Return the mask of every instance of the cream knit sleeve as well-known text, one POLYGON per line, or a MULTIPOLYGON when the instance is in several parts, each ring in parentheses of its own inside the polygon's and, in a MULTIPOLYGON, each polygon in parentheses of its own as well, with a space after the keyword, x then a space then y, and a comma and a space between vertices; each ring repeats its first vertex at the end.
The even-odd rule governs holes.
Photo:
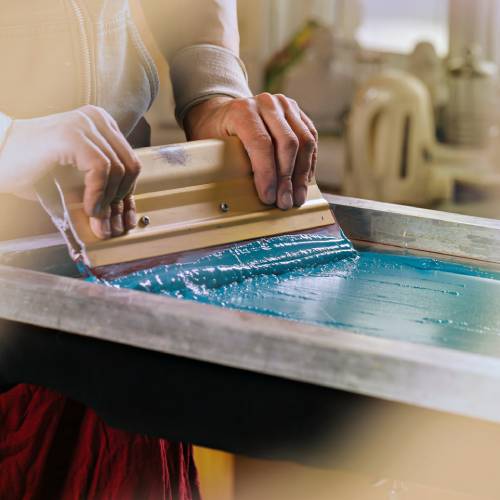
POLYGON ((177 52, 170 62, 171 77, 176 105, 176 117, 181 124, 187 112, 193 106, 211 97, 218 96, 227 96, 235 98, 251 96, 248 84, 246 70, 241 60, 230 50, 215 45, 205 44, 189 46, 177 52))

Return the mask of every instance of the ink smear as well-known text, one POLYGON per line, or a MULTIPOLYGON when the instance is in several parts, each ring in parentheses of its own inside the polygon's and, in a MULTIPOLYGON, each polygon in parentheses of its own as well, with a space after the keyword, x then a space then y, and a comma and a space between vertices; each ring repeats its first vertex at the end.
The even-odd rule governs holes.
POLYGON ((309 323, 338 328, 361 334, 500 356, 500 274, 461 264, 410 255, 355 250, 346 238, 317 234, 296 234, 263 239, 217 252, 189 263, 158 266, 107 281, 94 278, 88 280, 115 287, 132 289, 309 323))

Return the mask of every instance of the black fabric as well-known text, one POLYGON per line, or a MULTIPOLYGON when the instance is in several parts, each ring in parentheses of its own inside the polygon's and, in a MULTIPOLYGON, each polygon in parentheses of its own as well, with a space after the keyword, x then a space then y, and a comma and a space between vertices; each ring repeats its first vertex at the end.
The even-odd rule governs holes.
POLYGON ((314 466, 354 470, 380 477, 392 477, 465 492, 500 494, 500 482, 491 472, 500 462, 500 450, 496 445, 500 437, 500 425, 493 424, 250 372, 182 358, 16 323, 0 321, 0 388, 19 383, 32 383, 53 389, 94 409, 108 424, 117 428, 259 458, 287 460, 314 466), (409 436, 420 426, 433 430, 418 454, 400 455, 409 436), (455 462, 441 466, 442 445, 439 439, 441 433, 456 437, 453 443, 455 462), (477 468, 477 458, 488 452, 489 462, 477 468), (357 424, 368 417, 369 431, 357 424))
POLYGON ((147 121, 143 116, 139 121, 135 128, 132 131, 127 138, 130 145, 134 148, 138 148, 149 147, 151 144, 151 127, 147 121))
POLYGON ((323 438, 334 422, 337 430, 341 430, 344 421, 350 419, 351 405, 344 405, 357 399, 351 395, 305 384, 111 343, 10 322, 4 322, 0 332, 0 384, 6 386, 18 383, 31 383, 51 388, 92 408, 111 425, 123 429, 163 437, 172 441, 182 441, 248 455, 300 460, 306 450, 314 451, 314 456, 319 456, 323 438))

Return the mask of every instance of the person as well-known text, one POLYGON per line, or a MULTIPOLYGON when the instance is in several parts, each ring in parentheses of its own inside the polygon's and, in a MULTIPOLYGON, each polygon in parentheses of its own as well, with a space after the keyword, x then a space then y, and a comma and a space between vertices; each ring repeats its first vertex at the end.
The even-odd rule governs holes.
MULTIPOLYGON (((141 167, 132 146, 147 146, 148 139, 143 117, 158 93, 159 79, 147 38, 136 22, 142 13, 134 0, 22 0, 0 2, 0 192, 33 199, 37 183, 56 166, 84 171, 85 183, 83 202, 93 232, 102 239, 119 236, 137 224, 133 192, 141 167)), ((239 136, 251 160, 257 193, 263 202, 285 210, 303 204, 307 195, 307 184, 314 172, 317 152, 317 133, 311 121, 294 101, 282 95, 261 94, 254 97, 248 87, 245 69, 239 57, 236 0, 146 0, 143 4, 157 43, 169 63, 178 121, 189 140, 239 136)), ((0 496, 5 499, 64 498, 113 499, 197 499, 200 493, 190 445, 113 430, 90 409, 47 388, 20 383, 0 393, 0 496)))

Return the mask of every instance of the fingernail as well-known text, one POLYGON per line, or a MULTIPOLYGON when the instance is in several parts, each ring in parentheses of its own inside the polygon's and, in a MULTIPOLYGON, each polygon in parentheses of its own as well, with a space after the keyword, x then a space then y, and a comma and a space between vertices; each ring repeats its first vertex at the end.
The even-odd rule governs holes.
POLYGON ((102 231, 105 238, 107 238, 111 237, 112 233, 110 219, 108 218, 104 219, 101 219, 102 223, 102 231))
POLYGON ((99 217, 97 216, 101 215, 102 209, 102 204, 100 201, 96 203, 93 212, 93 214, 95 217, 99 217))
POLYGON ((125 225, 127 230, 135 228, 137 225, 137 216, 135 211, 133 210, 128 210, 125 214, 125 225))
POLYGON ((293 205, 293 201, 291 193, 287 191, 288 192, 285 192, 281 195, 279 208, 286 210, 292 207, 293 205))
POLYGON ((294 202, 295 206, 300 206, 304 204, 307 198, 307 188, 303 186, 296 189, 295 193, 294 202))
POLYGON ((270 187, 265 193, 265 203, 271 205, 275 203, 276 201, 276 188, 274 187, 270 187))
POLYGON ((109 219, 90 218, 90 225, 91 229, 95 236, 101 239, 106 239, 111 237, 111 227, 109 219))
POLYGON ((118 236, 122 235, 124 231, 123 218, 122 214, 117 214, 112 216, 111 221, 111 227, 112 235, 114 236, 118 236))

